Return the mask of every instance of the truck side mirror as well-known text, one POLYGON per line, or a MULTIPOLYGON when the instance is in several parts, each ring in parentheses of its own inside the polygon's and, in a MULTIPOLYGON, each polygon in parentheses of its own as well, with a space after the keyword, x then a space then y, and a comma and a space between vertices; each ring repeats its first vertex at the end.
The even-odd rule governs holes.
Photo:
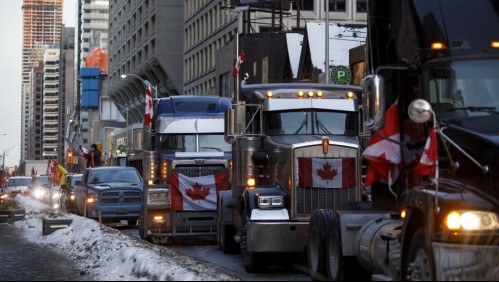
POLYGON ((385 101, 384 84, 384 80, 381 76, 377 75, 369 75, 365 77, 363 87, 363 98, 364 112, 365 124, 368 129, 375 131, 384 126, 385 118, 384 109, 385 111, 385 101))

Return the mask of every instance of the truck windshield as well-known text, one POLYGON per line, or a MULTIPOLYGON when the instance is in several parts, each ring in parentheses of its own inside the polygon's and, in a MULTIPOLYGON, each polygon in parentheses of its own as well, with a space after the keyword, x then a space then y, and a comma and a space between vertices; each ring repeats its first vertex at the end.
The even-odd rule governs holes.
POLYGON ((341 135, 352 136, 356 134, 357 124, 356 113, 348 112, 343 112, 327 111, 311 109, 303 109, 305 110, 300 110, 273 112, 266 112, 264 120, 264 129, 266 134, 271 135, 308 135, 312 134, 327 135, 341 135))
POLYGON ((159 134, 159 146, 158 151, 166 153, 183 152, 230 152, 232 149, 231 144, 227 143, 224 139, 224 134, 159 134))
POLYGON ((426 84, 428 96, 427 98, 440 119, 471 116, 496 115, 499 109, 499 60, 466 60, 464 61, 458 61, 440 62, 429 67, 426 72, 426 84))

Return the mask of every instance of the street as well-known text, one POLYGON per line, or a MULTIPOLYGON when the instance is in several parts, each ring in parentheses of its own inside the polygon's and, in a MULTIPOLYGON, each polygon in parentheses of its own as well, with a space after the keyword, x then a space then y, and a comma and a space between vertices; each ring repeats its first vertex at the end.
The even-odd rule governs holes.
POLYGON ((40 281, 92 281, 92 277, 85 273, 77 270, 73 261, 42 245, 34 244, 27 241, 23 238, 21 233, 13 225, 5 224, 0 224, 0 248, 1 266, 2 272, 0 280, 9 281, 31 281, 35 280, 40 281))
MULTIPOLYGON (((224 254, 218 247, 215 238, 207 237, 198 238, 193 237, 175 240, 181 244, 170 242, 164 247, 175 251, 181 254, 201 260, 206 263, 211 264, 235 276, 239 279, 245 281, 311 281, 310 276, 304 272, 307 268, 303 265, 302 258, 297 256, 275 255, 269 257, 269 267, 261 273, 249 273, 245 270, 242 259, 241 254, 224 254)), ((135 238, 140 238, 138 230, 135 226, 129 226, 125 224, 112 225, 112 226, 135 238)))

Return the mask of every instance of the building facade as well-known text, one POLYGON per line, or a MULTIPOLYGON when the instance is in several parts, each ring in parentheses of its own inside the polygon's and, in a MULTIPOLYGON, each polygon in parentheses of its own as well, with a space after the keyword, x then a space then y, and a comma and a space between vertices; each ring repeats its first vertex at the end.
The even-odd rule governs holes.
MULTIPOLYGON (((128 125, 139 125, 143 123, 145 108, 145 92, 144 83, 149 82, 155 87, 154 97, 162 97, 183 94, 183 39, 184 19, 183 0, 132 0, 128 1, 110 0, 109 41, 109 93, 111 100, 120 105, 119 109, 123 116, 128 115, 128 125), (121 75, 127 75, 124 80, 121 75)), ((133 140, 137 139, 133 135, 133 140)))
POLYGON ((23 31, 22 54, 22 63, 21 116, 21 145, 20 156, 21 160, 26 159, 28 155, 28 150, 30 142, 30 136, 36 139, 43 137, 31 135, 29 122, 30 118, 30 96, 33 92, 30 85, 32 69, 38 66, 42 60, 46 48, 55 46, 59 44, 61 31, 62 17, 63 0, 23 0, 23 31))

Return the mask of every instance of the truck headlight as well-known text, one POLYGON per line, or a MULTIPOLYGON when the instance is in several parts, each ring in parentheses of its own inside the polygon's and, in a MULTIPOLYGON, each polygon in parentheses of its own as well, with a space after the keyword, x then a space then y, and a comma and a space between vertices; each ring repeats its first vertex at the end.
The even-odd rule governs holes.
POLYGON ((452 211, 447 214, 444 223, 448 230, 454 230, 452 231, 463 230, 469 231, 488 230, 494 230, 499 228, 499 220, 497 214, 491 212, 479 211, 452 211))
POLYGON ((55 192, 52 194, 52 198, 55 199, 59 199, 60 197, 60 192, 55 192))
POLYGON ((259 196, 258 199, 258 207, 261 208, 280 208, 284 207, 284 200, 283 196, 259 196))
POLYGON ((148 191, 148 204, 164 204, 169 207, 170 205, 170 199, 169 190, 167 189, 151 189, 149 190, 148 191))

